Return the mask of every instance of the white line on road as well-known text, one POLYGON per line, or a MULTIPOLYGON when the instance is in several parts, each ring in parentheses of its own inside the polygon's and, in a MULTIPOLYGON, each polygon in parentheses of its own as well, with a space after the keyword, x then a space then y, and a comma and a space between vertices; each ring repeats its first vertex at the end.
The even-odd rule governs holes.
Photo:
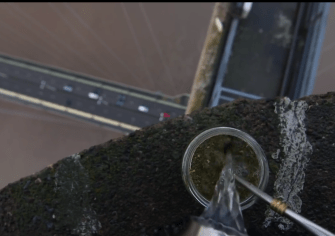
POLYGON ((140 127, 135 126, 127 124, 117 121, 98 116, 94 115, 90 113, 83 112, 75 109, 70 108, 46 101, 21 94, 0 88, 0 94, 3 94, 12 97, 19 98, 19 99, 43 106, 57 110, 70 113, 78 116, 87 118, 99 121, 103 123, 110 124, 134 131, 140 129, 140 127))
POLYGON ((7 75, 3 73, 0 72, 0 76, 4 78, 7 78, 7 75))

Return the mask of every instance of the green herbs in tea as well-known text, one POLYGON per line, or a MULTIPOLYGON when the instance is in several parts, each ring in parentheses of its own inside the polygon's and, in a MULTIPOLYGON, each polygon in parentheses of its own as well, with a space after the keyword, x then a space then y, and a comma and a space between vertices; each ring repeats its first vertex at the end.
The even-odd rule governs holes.
MULTIPOLYGON (((237 137, 226 135, 218 135, 204 141, 196 150, 192 159, 190 175, 195 186, 200 193, 209 201, 210 201, 214 193, 215 186, 219 178, 221 172, 225 164, 226 160, 224 152, 224 148, 228 143, 232 143, 231 153, 232 151, 233 165, 234 172, 238 175, 244 178, 249 182, 256 186, 258 186, 260 178, 260 168, 258 160, 252 148, 245 142, 237 137)), ((240 196, 240 201, 242 202, 251 196, 251 192, 241 185, 237 183, 237 190, 240 196)))

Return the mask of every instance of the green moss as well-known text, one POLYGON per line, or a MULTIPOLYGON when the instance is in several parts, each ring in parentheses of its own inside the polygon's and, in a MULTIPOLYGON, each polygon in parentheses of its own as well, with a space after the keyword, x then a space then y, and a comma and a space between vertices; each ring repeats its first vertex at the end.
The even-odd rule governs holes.
MULTIPOLYGON (((248 181, 256 186, 258 186, 260 178, 259 164, 256 155, 251 147, 246 143, 240 139, 233 136, 223 135, 218 135, 204 141, 197 149, 194 154, 192 161, 190 172, 191 177, 198 191, 209 201, 210 201, 214 193, 215 186, 219 178, 226 161, 225 160, 224 147, 229 143, 233 143, 232 155, 233 153, 233 167, 236 174, 244 177, 248 181)), ((243 201, 251 195, 250 191, 238 184, 237 187, 237 191, 239 192, 241 201, 243 201)))
MULTIPOLYGON (((44 184, 46 180, 41 176, 52 176, 54 172, 48 168, 40 173, 39 179, 42 179, 42 183, 35 183, 36 177, 29 177, 21 181, 17 184, 12 186, 11 192, 11 196, 14 200, 16 207, 15 211, 15 215, 17 219, 19 229, 22 235, 29 231, 32 226, 32 220, 34 216, 38 216, 42 219, 52 221, 51 216, 48 212, 45 211, 44 207, 47 203, 52 208, 51 202, 53 201, 50 199, 55 199, 56 197, 53 191, 53 183, 44 184), (23 189, 29 180, 30 184, 26 187, 26 190, 23 189)), ((40 228, 45 229, 47 228, 42 222, 40 228)))

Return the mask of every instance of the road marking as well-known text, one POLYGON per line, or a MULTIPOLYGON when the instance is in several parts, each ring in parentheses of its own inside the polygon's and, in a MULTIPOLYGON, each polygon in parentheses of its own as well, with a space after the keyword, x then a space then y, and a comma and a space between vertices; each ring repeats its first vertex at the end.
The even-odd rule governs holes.
POLYGON ((17 97, 23 100, 25 100, 36 104, 40 104, 40 103, 39 99, 33 98, 28 96, 22 95, 18 95, 17 97))
MULTIPOLYGON (((93 119, 94 119, 98 121, 114 125, 115 126, 120 126, 121 123, 122 125, 122 123, 112 120, 104 118, 105 117, 95 116, 94 114, 93 119)), ((136 129, 132 129, 130 130, 134 130, 136 129)))
POLYGON ((112 125, 121 127, 129 130, 133 130, 133 131, 141 129, 140 127, 130 125, 117 121, 106 118, 89 113, 84 112, 74 109, 63 106, 32 97, 21 94, 7 90, 0 88, 0 94, 2 94, 13 97, 36 104, 45 106, 46 107, 77 115, 78 116, 87 118, 99 121, 103 123, 110 124, 112 125))
POLYGON ((57 104, 52 103, 41 100, 41 104, 45 106, 50 107, 57 110, 66 111, 67 109, 68 108, 57 104))
POLYGON ((134 129, 136 126, 129 125, 124 123, 120 123, 120 125, 119 126, 124 128, 127 129, 132 130, 136 130, 134 129))
POLYGON ((145 99, 151 101, 157 101, 155 100, 157 99, 153 98, 143 95, 141 95, 136 93, 130 92, 129 95, 131 96, 140 98, 145 99))
POLYGON ((49 71, 49 74, 54 76, 63 78, 71 80, 75 80, 75 78, 62 74, 57 72, 49 71))
POLYGON ((4 78, 7 78, 7 75, 3 73, 0 72, 0 76, 4 78))
POLYGON ((53 91, 56 91, 56 88, 48 85, 46 85, 46 88, 53 91))
POLYGON ((6 95, 14 97, 16 94, 17 93, 6 90, 0 89, 0 93, 2 93, 6 95))
POLYGON ((10 60, 6 59, 0 57, 0 62, 4 62, 5 63, 10 64, 24 68, 31 70, 34 70, 43 73, 56 76, 59 77, 69 80, 75 81, 93 86, 97 87, 101 87, 108 90, 127 95, 129 94, 129 95, 158 103, 182 109, 186 109, 186 106, 184 106, 166 101, 164 101, 158 100, 149 96, 138 94, 139 93, 130 92, 127 90, 117 88, 110 86, 100 84, 102 83, 96 82, 92 82, 87 80, 76 78, 78 77, 68 75, 61 73, 39 68, 39 67, 28 65, 10 60))
POLYGON ((51 74, 47 71, 49 70, 39 68, 32 66, 30 66, 26 69, 34 70, 38 72, 44 73, 47 74, 51 74))
POLYGON ((44 88, 46 84, 47 83, 43 80, 42 82, 41 80, 40 89, 44 89, 44 88))
POLYGON ((76 110, 77 109, 68 108, 68 112, 74 114, 79 115, 77 116, 82 116, 88 118, 93 118, 93 115, 89 113, 84 112, 76 110))

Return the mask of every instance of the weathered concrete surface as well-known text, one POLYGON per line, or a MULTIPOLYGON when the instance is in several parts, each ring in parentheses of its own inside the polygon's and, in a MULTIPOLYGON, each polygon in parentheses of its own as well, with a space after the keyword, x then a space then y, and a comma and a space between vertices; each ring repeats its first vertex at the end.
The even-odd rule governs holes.
MULTIPOLYGON (((270 177, 266 192, 274 196, 274 183, 278 172, 286 159, 280 141, 280 120, 275 112, 274 102, 281 102, 278 98, 274 100, 260 100, 256 101, 240 100, 211 109, 205 109, 137 131, 126 137, 104 143, 62 160, 34 175, 29 176, 9 185, 0 191, 0 235, 44 235, 117 235, 173 235, 183 229, 189 215, 200 215, 204 209, 187 191, 182 181, 181 172, 181 164, 184 151, 195 136, 206 129, 219 126, 225 126, 237 128, 252 135, 262 147, 269 161, 270 177), (276 160, 271 157, 279 148, 281 152, 276 160)), ((302 98, 308 105, 304 122, 308 141, 312 147, 312 152, 308 153, 309 160, 304 170, 305 178, 302 191, 297 194, 302 200, 301 214, 309 219, 335 233, 335 179, 334 175, 335 167, 335 118, 335 92, 324 95, 302 98)), ((263 227, 267 207, 265 203, 259 202, 243 212, 246 227, 249 235, 309 235, 304 229, 295 224, 285 232, 278 229, 278 223, 271 223, 267 228, 263 227)), ((289 105, 284 111, 291 110, 289 105)))
POLYGON ((224 39, 228 31, 228 26, 231 20, 231 17, 228 13, 231 11, 232 5, 230 2, 223 2, 221 3, 217 2, 214 7, 213 12, 202 51, 193 83, 191 92, 187 108, 185 114, 189 114, 194 111, 201 109, 207 106, 207 104, 210 98, 211 91, 215 81, 215 77, 218 70, 220 60, 224 44, 224 39))

